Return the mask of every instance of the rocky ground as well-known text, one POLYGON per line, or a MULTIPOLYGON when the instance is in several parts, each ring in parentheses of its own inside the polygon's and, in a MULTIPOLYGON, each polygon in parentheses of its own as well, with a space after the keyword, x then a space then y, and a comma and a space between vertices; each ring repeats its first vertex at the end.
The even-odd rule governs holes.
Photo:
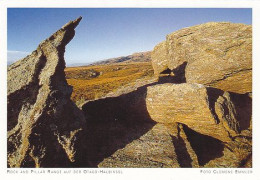
MULTIPOLYGON (((110 64, 105 71, 100 71, 99 66, 69 69, 64 72, 65 66, 64 55, 65 47, 74 36, 76 27, 82 18, 68 23, 50 37, 41 43, 32 54, 8 67, 8 167, 176 167, 252 167, 252 39, 252 27, 244 24, 220 23, 208 23, 179 30, 167 36, 166 40, 155 47, 151 54, 151 61, 154 72, 154 76, 143 67, 138 68, 138 64, 130 62, 131 66, 110 64), (105 77, 109 80, 108 74, 111 75, 111 84, 116 83, 119 79, 127 81, 124 85, 112 86, 111 91, 104 91, 102 96, 89 99, 78 106, 71 100, 72 88, 66 81, 76 87, 78 83, 72 83, 71 79, 87 82, 98 83, 105 77), (134 78, 130 78, 129 72, 135 72, 134 78), (120 76, 113 77, 117 72, 121 72, 120 76), (112 68, 119 68, 114 71, 108 70, 112 68), (133 71, 134 66, 137 70, 133 71)), ((145 62, 149 68, 149 62, 145 62)))

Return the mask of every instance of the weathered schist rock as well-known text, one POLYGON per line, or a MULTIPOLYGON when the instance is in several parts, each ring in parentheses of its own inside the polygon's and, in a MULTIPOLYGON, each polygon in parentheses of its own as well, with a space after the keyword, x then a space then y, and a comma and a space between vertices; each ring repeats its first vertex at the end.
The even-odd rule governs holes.
POLYGON ((251 118, 252 112, 251 81, 251 26, 227 23, 209 23, 180 30, 168 36, 166 41, 156 46, 152 54, 153 65, 156 76, 160 77, 159 82, 153 81, 142 82, 135 87, 127 88, 97 100, 86 102, 80 111, 70 99, 72 88, 67 84, 64 71, 65 65, 64 57, 65 47, 74 36, 76 27, 82 18, 80 18, 67 24, 49 38, 42 42, 32 54, 8 67, 8 167, 15 167, 252 167, 252 127, 251 118))
POLYGON ((190 128, 202 134, 210 136, 225 142, 233 141, 235 137, 239 136, 244 130, 248 130, 250 126, 252 110, 252 105, 251 98, 246 95, 227 92, 217 89, 199 84, 190 84, 186 83, 178 84, 162 84, 148 87, 146 99, 146 104, 149 114, 154 121, 166 124, 177 123, 181 123, 186 125, 190 128))
POLYGON ((154 70, 156 76, 170 75, 172 73, 179 76, 180 82, 196 83, 203 84, 227 91, 243 94, 252 92, 252 26, 250 25, 221 22, 220 23, 213 22, 185 28, 168 35, 165 41, 157 45, 152 52, 152 63, 154 70))
POLYGON ((79 147, 84 150, 79 159, 79 165, 82 166, 86 165, 90 167, 124 167, 128 168, 139 167, 217 167, 251 167, 250 158, 252 154, 251 137, 251 98, 246 95, 231 93, 199 84, 163 84, 151 83, 130 92, 112 97, 108 97, 93 101, 90 101, 83 105, 82 109, 87 119, 87 127, 79 147))
POLYGON ((147 110, 152 120, 169 126, 178 123, 183 125, 187 138, 198 158, 199 165, 205 167, 251 167, 252 163, 252 94, 252 29, 251 25, 227 23, 223 22, 221 23, 208 23, 182 29, 167 36, 166 40, 155 47, 152 53, 152 60, 155 76, 158 77, 160 85, 150 86, 147 90, 146 100, 147 110), (212 146, 217 150, 214 155, 206 157, 209 152, 208 146, 212 146), (206 143, 200 143, 202 139, 205 139, 206 143))
POLYGON ((74 162, 74 158, 76 151, 74 144, 77 139, 77 135, 85 121, 83 114, 70 99, 72 88, 67 84, 64 71, 65 65, 64 57, 65 47, 75 35, 75 29, 82 18, 81 17, 68 23, 38 46, 37 50, 33 51, 30 55, 8 67, 8 158, 8 167, 59 167, 70 166, 74 162))
POLYGON ((95 153, 85 150, 91 157, 84 157, 90 161, 99 160, 92 164, 101 167, 222 167, 252 167, 252 161, 252 100, 250 95, 251 89, 251 26, 239 24, 221 23, 209 23, 181 30, 168 36, 166 41, 157 45, 152 53, 152 58, 155 75, 159 77, 159 81, 140 87, 135 91, 111 98, 105 98, 95 101, 86 103, 82 108, 91 123, 89 131, 100 129, 98 133, 92 132, 85 139, 92 140, 87 147, 96 147, 95 153), (111 135, 107 140, 103 142, 107 134, 111 135), (109 129, 107 124, 112 124, 109 129), (103 149, 107 149, 104 154, 103 149), (94 133, 95 138, 91 137, 94 133), (145 117, 139 114, 147 115, 145 117))
POLYGON ((128 144, 123 148, 116 151, 113 155, 109 157, 104 159, 101 163, 99 163, 98 167, 124 167, 128 168, 141 167, 149 168, 153 167, 168 168, 193 167, 199 167, 198 160, 197 156, 193 150, 182 128, 182 125, 177 123, 169 125, 160 123, 157 123, 154 127, 142 136, 128 144))
MULTIPOLYGON (((251 98, 244 94, 239 94, 227 92, 200 84, 190 84, 186 83, 178 84, 168 84, 151 84, 141 88, 137 91, 121 96, 112 98, 116 105, 104 103, 110 99, 98 100, 101 102, 88 102, 83 109, 87 113, 96 112, 91 108, 91 104, 97 103, 104 106, 95 108, 98 109, 107 110, 107 112, 112 113, 116 110, 122 113, 120 116, 113 114, 118 120, 113 121, 110 114, 102 113, 104 119, 110 117, 112 122, 114 122, 113 129, 121 125, 120 134, 117 131, 118 137, 112 135, 114 130, 109 133, 115 138, 117 143, 120 142, 121 137, 126 136, 135 137, 134 140, 128 142, 116 151, 110 155, 105 155, 103 160, 97 164, 100 167, 125 167, 129 168, 136 167, 209 167, 251 167, 252 145, 251 137, 252 135, 251 119, 252 109, 251 98), (150 126, 139 120, 137 124, 137 118, 129 118, 131 114, 135 114, 138 112, 132 107, 142 107, 142 112, 147 114, 147 119, 146 123, 150 122, 150 126), (138 96, 141 101, 146 101, 141 104, 134 100, 138 96), (141 132, 143 127, 148 127, 148 130, 141 132), (128 99, 123 103, 123 97, 128 99), (131 123, 126 122, 128 117, 131 123), (122 126, 124 123, 129 125, 122 126), (134 131, 135 136, 131 135, 134 131), (125 112, 131 112, 129 115, 125 112), (156 124, 152 123, 153 120, 156 124)), ((104 131, 104 127, 95 137, 98 139, 104 131)), ((102 143, 98 143, 99 149, 108 148, 109 146, 102 147, 102 143)), ((99 129, 101 124, 96 123, 94 129, 99 129)), ((93 147, 92 144, 87 147, 93 147)), ((92 118, 99 116, 96 115, 92 118)))
POLYGON ((167 167, 167 168, 194 167, 216 167, 228 168, 235 167, 251 167, 251 145, 247 142, 235 141, 229 144, 224 143, 221 141, 212 137, 194 131, 184 124, 178 123, 165 124, 163 123, 157 123, 152 129, 139 138, 126 145, 124 148, 118 150, 109 157, 105 158, 102 162, 98 164, 98 167, 120 167, 133 168, 138 167, 153 168, 158 167, 162 168, 167 167))

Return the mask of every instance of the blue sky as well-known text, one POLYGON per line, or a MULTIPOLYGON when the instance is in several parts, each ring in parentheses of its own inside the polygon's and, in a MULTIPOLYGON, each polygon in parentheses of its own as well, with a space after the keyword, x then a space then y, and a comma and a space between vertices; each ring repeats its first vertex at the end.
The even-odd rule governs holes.
POLYGON ((226 8, 193 8, 191 9, 185 8, 97 8, 9 8, 8 11, 8 61, 15 61, 25 56, 29 53, 36 49, 39 43, 48 37, 69 21, 81 16, 84 18, 76 29, 76 34, 73 40, 67 46, 65 56, 65 60, 68 65, 76 63, 89 63, 99 60, 131 54, 137 52, 152 50, 156 44, 164 40, 166 35, 182 28, 212 21, 226 21, 236 23, 252 24, 252 9, 226 8))

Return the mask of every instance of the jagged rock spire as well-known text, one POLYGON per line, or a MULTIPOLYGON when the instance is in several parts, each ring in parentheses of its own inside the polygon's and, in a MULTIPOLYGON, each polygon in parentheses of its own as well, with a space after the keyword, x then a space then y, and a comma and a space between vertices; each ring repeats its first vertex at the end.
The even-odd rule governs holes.
POLYGON ((67 84, 64 73, 65 63, 64 59, 65 47, 73 38, 75 34, 75 29, 83 17, 79 18, 66 24, 59 30, 42 42, 40 44, 37 49, 28 56, 23 59, 16 62, 8 67, 8 166, 13 167, 38 167, 42 166, 49 167, 58 167, 67 166, 74 161, 74 157, 76 152, 74 148, 74 144, 77 134, 81 129, 84 123, 84 116, 82 113, 70 99, 72 88, 67 84))

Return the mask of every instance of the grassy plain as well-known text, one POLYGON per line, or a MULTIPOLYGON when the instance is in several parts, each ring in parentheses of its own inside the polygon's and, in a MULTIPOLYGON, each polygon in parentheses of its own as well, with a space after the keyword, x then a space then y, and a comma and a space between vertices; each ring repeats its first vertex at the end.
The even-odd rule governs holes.
POLYGON ((74 102, 79 105, 88 100, 92 100, 100 98, 111 92, 114 92, 123 87, 128 86, 135 83, 136 80, 141 79, 148 79, 153 77, 153 71, 152 67, 151 62, 134 62, 132 63, 120 63, 104 65, 85 66, 77 67, 69 67, 65 69, 66 78, 69 85, 73 86, 73 92, 71 97, 74 102))

